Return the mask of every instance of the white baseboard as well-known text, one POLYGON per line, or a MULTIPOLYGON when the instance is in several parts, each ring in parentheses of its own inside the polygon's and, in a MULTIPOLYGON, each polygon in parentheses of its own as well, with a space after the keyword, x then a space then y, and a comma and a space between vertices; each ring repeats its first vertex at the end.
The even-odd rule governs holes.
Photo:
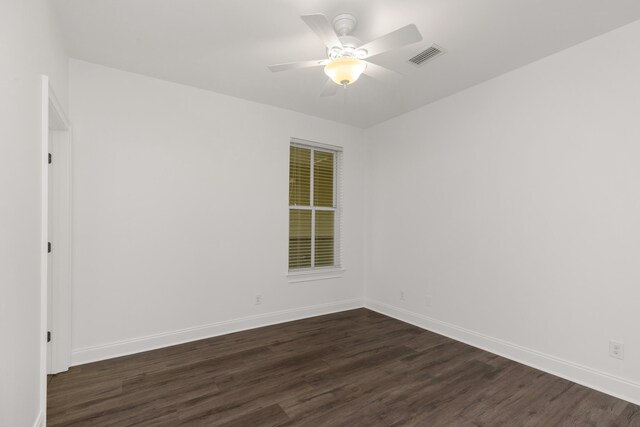
MULTIPOLYGON (((98 346, 77 349, 72 352, 72 366, 141 352, 211 337, 310 317, 364 307, 388 316, 448 337, 585 386, 633 403, 640 405, 640 384, 585 366, 448 323, 398 307, 370 299, 354 299, 257 315, 179 330, 110 343, 98 346)), ((40 413, 34 426, 41 426, 43 414, 40 413)))
POLYGON ((44 422, 44 414, 41 410, 38 414, 38 415, 36 418, 33 426, 36 427, 42 427, 45 425, 44 422))
POLYGON ((640 384, 585 366, 489 336, 394 306, 370 299, 365 299, 365 307, 382 314, 439 334, 515 361, 613 396, 636 404, 640 406, 640 384))
POLYGON ((71 365, 73 366, 141 352, 231 333, 285 322, 363 307, 363 299, 357 299, 347 300, 256 315, 179 330, 151 335, 89 347, 72 350, 71 365))

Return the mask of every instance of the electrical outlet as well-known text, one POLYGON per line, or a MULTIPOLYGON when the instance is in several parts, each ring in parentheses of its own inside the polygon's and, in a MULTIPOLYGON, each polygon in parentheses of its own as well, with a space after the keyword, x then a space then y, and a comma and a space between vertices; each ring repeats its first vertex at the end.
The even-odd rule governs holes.
POLYGON ((624 343, 611 340, 609 343, 609 353, 610 357, 619 359, 623 360, 624 358, 624 343))
POLYGON ((261 305, 262 303, 262 295, 259 294, 255 296, 255 305, 261 305))
POLYGON ((401 301, 405 301, 405 295, 404 291, 400 291, 400 299, 401 301))

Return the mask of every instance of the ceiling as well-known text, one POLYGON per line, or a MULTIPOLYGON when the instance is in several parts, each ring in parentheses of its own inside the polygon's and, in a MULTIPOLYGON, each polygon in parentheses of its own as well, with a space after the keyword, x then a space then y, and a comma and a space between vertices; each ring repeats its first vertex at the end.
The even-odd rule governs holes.
POLYGON ((636 0, 90 0, 54 0, 71 57, 304 113, 361 127, 367 127, 434 101, 636 20, 640 19, 640 1, 636 0), (304 14, 323 13, 330 19, 345 11, 354 14, 359 22, 353 34, 365 42, 410 23, 415 23, 423 35, 424 41, 376 57, 370 61, 402 73, 398 80, 382 83, 365 77, 332 97, 318 97, 326 78, 321 67, 273 73, 266 68, 269 64, 326 58, 325 47, 299 17, 304 14), (407 59, 434 43, 446 48, 446 54, 420 67, 407 63, 407 59))

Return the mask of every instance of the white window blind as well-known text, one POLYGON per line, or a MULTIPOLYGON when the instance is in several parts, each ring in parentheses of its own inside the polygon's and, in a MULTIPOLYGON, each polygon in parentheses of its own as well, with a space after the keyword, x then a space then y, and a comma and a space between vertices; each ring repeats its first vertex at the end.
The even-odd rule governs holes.
POLYGON ((292 140, 290 147, 289 186, 289 271, 301 271, 340 267, 340 173, 341 153, 340 148, 311 143, 302 143, 297 140, 292 140))

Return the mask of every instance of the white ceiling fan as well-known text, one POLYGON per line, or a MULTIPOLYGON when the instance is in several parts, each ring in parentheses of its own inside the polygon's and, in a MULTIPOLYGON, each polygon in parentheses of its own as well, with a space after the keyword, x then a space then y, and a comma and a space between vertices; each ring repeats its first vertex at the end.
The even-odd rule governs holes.
POLYGON ((330 96, 335 94, 339 85, 344 87, 357 81, 361 74, 365 74, 376 79, 384 79, 396 73, 388 69, 368 61, 367 59, 388 51, 421 41, 422 36, 414 24, 410 24, 367 43, 363 44, 355 37, 351 35, 357 24, 356 18, 350 14, 340 14, 333 19, 332 25, 323 14, 301 15, 302 19, 320 39, 326 47, 327 59, 314 60, 272 65, 268 67, 272 72, 277 72, 309 67, 324 66, 324 72, 329 77, 322 91, 320 96, 330 96))

